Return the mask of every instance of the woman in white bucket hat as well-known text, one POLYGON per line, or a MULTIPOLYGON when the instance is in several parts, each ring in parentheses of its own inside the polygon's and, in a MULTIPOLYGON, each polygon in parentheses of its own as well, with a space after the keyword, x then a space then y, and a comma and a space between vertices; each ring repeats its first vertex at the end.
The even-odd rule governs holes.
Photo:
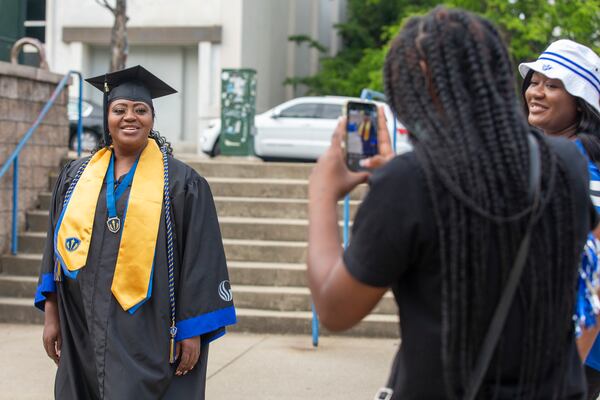
MULTIPOLYGON (((522 90, 528 122, 548 135, 565 137, 571 139, 588 160, 588 167, 591 197, 597 211, 600 212, 600 126, 600 57, 587 47, 570 40, 558 40, 550 45, 539 57, 536 61, 519 64, 519 71, 524 79, 522 90)), ((600 311, 598 299, 594 289, 598 287, 598 252, 600 245, 590 233, 582 261, 575 315, 578 328, 582 333, 579 340, 580 355, 585 359, 585 367, 588 384, 588 399, 597 399, 600 394, 600 340, 594 341, 600 324, 596 324, 596 315, 600 311)))

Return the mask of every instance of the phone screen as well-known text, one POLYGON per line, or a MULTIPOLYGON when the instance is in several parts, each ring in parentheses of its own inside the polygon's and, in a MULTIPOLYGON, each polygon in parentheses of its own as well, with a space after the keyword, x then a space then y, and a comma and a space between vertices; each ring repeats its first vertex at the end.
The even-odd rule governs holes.
POLYGON ((377 136, 377 108, 375 104, 366 102, 351 101, 347 103, 346 111, 347 113, 347 141, 346 139, 347 164, 350 170, 356 171, 365 169, 359 165, 360 160, 374 156, 378 153, 377 136))

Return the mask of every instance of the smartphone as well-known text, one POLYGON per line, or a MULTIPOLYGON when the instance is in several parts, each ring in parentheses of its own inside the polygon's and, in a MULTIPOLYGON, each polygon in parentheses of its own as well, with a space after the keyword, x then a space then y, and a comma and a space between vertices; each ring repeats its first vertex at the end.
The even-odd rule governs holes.
POLYGON ((377 132, 377 107, 375 103, 367 101, 348 101, 346 105, 346 110, 347 122, 346 129, 347 133, 346 138, 346 162, 349 169, 353 171, 365 170, 366 168, 360 166, 360 160, 374 156, 378 153, 377 132))

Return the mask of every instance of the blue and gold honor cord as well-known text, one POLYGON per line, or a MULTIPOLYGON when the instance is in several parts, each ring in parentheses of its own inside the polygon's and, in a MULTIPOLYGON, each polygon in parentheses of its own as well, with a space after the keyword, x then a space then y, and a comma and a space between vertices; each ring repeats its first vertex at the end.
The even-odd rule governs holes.
POLYGON ((171 364, 175 363, 175 339, 177 332, 177 328, 175 322, 175 299, 174 276, 174 265, 173 242, 173 231, 171 211, 171 206, 169 192, 168 163, 167 150, 163 147, 162 147, 164 171, 164 195, 165 217, 167 240, 167 254, 168 272, 169 294, 169 299, 171 315, 171 325, 169 329, 170 338, 169 355, 169 361, 171 364))

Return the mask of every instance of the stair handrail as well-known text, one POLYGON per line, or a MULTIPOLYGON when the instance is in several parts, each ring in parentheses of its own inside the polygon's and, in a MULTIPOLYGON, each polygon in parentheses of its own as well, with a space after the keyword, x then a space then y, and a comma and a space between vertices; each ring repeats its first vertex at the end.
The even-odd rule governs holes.
POLYGON ((9 156, 0 169, 0 180, 13 164, 12 226, 11 235, 11 252, 13 255, 17 254, 18 246, 18 242, 17 229, 18 221, 19 169, 18 163, 19 159, 19 155, 50 109, 54 104, 58 96, 66 86, 71 75, 77 75, 79 83, 78 110, 77 141, 77 156, 81 157, 82 115, 82 96, 83 84, 81 72, 70 70, 62 79, 56 87, 50 98, 46 103, 31 127, 27 131, 14 150, 9 156))

